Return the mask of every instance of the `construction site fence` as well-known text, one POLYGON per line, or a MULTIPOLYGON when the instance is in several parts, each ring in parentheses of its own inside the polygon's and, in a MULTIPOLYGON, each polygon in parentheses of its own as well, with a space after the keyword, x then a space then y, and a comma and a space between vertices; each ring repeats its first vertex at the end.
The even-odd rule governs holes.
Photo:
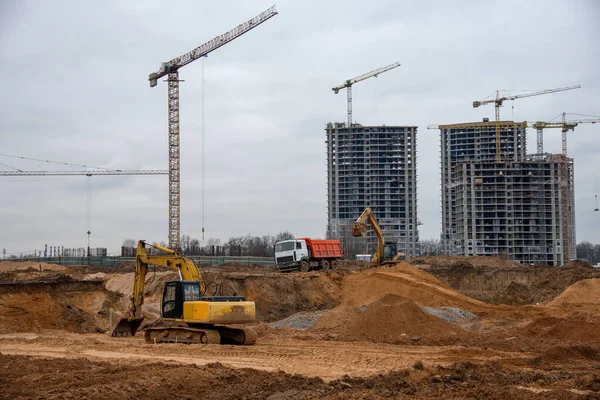
MULTIPOLYGON (((36 257, 14 258, 7 259, 4 261, 21 262, 34 262, 55 264, 65 266, 96 266, 100 267, 104 266, 109 267, 124 263, 135 263, 135 257, 105 256, 98 256, 96 257, 36 257)), ((219 265, 231 263, 235 263, 245 265, 261 265, 266 267, 271 266, 275 266, 275 262, 273 258, 268 257, 220 256, 187 256, 191 259, 198 265, 219 265)))

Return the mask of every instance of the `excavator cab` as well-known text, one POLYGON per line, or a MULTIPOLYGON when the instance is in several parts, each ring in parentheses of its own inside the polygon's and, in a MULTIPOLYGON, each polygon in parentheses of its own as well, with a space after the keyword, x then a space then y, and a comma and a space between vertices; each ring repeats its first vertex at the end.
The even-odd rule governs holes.
MULTIPOLYGON (((201 291, 200 281, 193 281, 180 280, 172 281, 166 283, 163 290, 161 309, 161 316, 165 319, 193 319, 193 316, 185 312, 188 307, 193 306, 193 302, 246 302, 245 296, 206 296, 201 291)), ((196 303, 197 306, 202 303, 196 303)))
POLYGON ((392 261, 396 256, 398 252, 397 249, 397 244, 394 242, 386 242, 384 245, 383 261, 392 261))

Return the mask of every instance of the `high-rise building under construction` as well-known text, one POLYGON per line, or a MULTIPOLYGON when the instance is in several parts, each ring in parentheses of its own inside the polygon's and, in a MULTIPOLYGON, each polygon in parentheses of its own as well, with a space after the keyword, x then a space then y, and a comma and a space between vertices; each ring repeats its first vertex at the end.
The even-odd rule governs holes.
POLYGON ((520 262, 562 265, 575 256, 575 235, 573 165, 572 159, 565 160, 561 155, 544 154, 526 155, 526 122, 500 121, 500 159, 496 160, 496 122, 485 122, 439 125, 441 145, 442 223, 441 240, 446 253, 452 255, 493 255, 504 256, 520 262))
MULTIPOLYGON (((331 238, 340 238, 344 247, 354 241, 351 237, 351 226, 367 206, 371 208, 381 227, 386 241, 396 242, 399 250, 410 256, 419 255, 419 243, 417 209, 416 137, 417 126, 363 126, 359 124, 329 123, 326 128, 328 216, 327 235, 331 238)), ((377 249, 377 238, 371 230, 362 242, 358 251, 372 253, 377 249)))

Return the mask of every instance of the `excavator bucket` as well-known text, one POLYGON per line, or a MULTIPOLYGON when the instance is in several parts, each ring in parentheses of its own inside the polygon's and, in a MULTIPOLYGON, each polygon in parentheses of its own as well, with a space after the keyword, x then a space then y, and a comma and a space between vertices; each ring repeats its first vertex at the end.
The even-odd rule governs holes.
POLYGON ((352 234, 355 238, 356 237, 364 236, 369 229, 368 225, 367 225, 363 223, 357 222, 353 224, 352 229, 352 234))
POLYGON ((115 312, 111 312, 110 317, 110 333, 112 337, 134 336, 144 319, 145 318, 134 318, 115 312))

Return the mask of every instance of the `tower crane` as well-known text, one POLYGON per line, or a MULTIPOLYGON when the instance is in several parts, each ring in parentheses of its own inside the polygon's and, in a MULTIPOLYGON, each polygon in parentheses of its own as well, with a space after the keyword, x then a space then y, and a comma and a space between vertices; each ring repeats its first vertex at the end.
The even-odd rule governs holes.
POLYGON ((570 114, 562 112, 562 122, 549 122, 537 121, 530 124, 537 130, 537 154, 543 154, 543 129, 552 128, 560 128, 562 133, 562 172, 563 180, 562 184, 563 200, 564 229, 565 235, 564 243, 565 253, 565 263, 570 259, 570 233, 569 192, 569 177, 567 151, 567 131, 572 130, 580 124, 589 123, 595 124, 600 121, 600 116, 592 119, 567 120, 566 115, 575 115, 582 116, 579 114, 570 114))
POLYGON ((587 119, 567 120, 566 116, 568 115, 593 117, 594 116, 568 113, 562 112, 562 121, 558 122, 546 122, 542 121, 530 122, 528 124, 537 130, 537 154, 543 154, 543 129, 560 128, 562 133, 562 154, 565 158, 567 155, 567 133, 570 129, 572 131, 580 124, 592 123, 590 124, 600 123, 600 117, 589 118, 587 119))
MULTIPOLYGON (((494 103, 495 105, 496 131, 496 162, 501 162, 500 149, 500 108, 503 104, 504 101, 535 96, 570 90, 580 88, 580 85, 575 85, 566 87, 545 90, 513 96, 506 96, 500 97, 500 90, 496 90, 496 98, 492 99, 473 102, 473 108, 477 108, 482 105, 494 103)), ((538 146, 540 139, 538 136, 538 146)))
POLYGON ((239 25, 235 28, 205 43, 191 51, 161 64, 159 71, 149 74, 150 87, 156 87, 158 79, 167 76, 168 88, 168 130, 169 138, 168 142, 169 158, 169 248, 177 250, 180 246, 180 141, 179 106, 179 69, 202 57, 206 57, 211 52, 249 31, 277 14, 274 5, 257 16, 239 25))
POLYGON ((398 67, 401 65, 398 61, 396 63, 383 67, 377 69, 367 73, 351 79, 346 80, 344 83, 336 87, 332 88, 335 94, 338 94, 340 90, 346 88, 347 90, 347 108, 348 127, 352 126, 352 84, 362 81, 371 77, 376 77, 382 73, 398 67))

